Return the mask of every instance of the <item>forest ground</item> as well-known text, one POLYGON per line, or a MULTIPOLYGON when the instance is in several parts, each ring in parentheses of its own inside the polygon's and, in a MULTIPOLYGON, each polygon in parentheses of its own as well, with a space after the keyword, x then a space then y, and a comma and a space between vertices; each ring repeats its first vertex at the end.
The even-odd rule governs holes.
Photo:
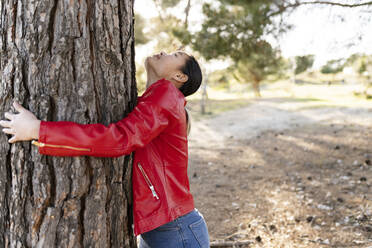
POLYGON ((298 85, 278 84, 263 91, 263 99, 242 98, 224 100, 211 98, 207 109, 213 113, 204 117, 199 114, 199 99, 190 99, 188 105, 192 119, 192 127, 189 139, 189 173, 191 188, 196 205, 207 221, 211 241, 251 241, 252 244, 240 247, 372 247, 372 101, 354 97, 351 93, 352 85, 298 85), (213 114, 214 106, 230 106, 235 106, 234 109, 213 114))

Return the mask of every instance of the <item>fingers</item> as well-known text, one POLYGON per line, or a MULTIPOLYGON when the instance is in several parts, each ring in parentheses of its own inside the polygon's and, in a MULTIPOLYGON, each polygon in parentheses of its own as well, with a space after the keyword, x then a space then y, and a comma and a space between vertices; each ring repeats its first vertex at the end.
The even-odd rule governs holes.
POLYGON ((12 122, 8 121, 1 120, 0 123, 1 126, 6 128, 10 128, 11 127, 11 123, 12 122))
POLYGON ((7 134, 9 134, 14 135, 15 133, 15 131, 10 128, 4 128, 2 131, 7 134))
MULTIPOLYGON (((4 115, 6 119, 10 120, 11 121, 2 120, 0 121, 0 125, 5 128, 1 130, 7 134, 14 135, 7 141, 10 143, 14 143, 20 140, 16 137, 16 133, 15 130, 12 129, 12 124, 11 124, 14 120, 16 115, 9 112, 6 112, 4 115)), ((13 104, 14 109, 19 112, 23 112, 25 110, 18 102, 14 101, 13 104)))
MULTIPOLYGON (((26 110, 26 109, 16 101, 13 102, 13 107, 17 110, 15 111, 22 112, 26 110)), ((5 118, 6 118, 10 120, 13 120, 15 115, 16 114, 9 113, 11 112, 7 112, 4 114, 5 118)))
POLYGON ((24 109, 22 105, 21 105, 16 101, 13 102, 13 107, 19 112, 21 112, 25 110, 25 107, 24 109))
POLYGON ((12 114, 8 112, 7 112, 4 114, 5 118, 6 118, 10 120, 13 120, 14 118, 14 114, 12 114))

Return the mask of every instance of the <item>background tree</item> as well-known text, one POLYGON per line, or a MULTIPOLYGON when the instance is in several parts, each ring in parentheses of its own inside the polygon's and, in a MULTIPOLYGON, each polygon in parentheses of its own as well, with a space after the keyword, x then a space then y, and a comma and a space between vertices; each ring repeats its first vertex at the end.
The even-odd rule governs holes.
POLYGON ((357 71, 360 76, 364 82, 365 87, 363 91, 364 96, 369 99, 372 98, 372 90, 371 92, 372 84, 371 76, 372 74, 372 56, 370 55, 361 55, 356 63, 357 65, 357 71))
POLYGON ((293 82, 296 83, 297 83, 296 76, 301 73, 306 71, 312 67, 314 62, 314 55, 305 55, 303 56, 295 56, 294 58, 294 62, 292 59, 292 68, 294 68, 293 73, 293 82))
POLYGON ((335 59, 337 60, 332 60, 328 61, 324 66, 323 65, 320 71, 324 74, 331 74, 333 78, 333 82, 335 80, 334 78, 336 74, 342 71, 345 66, 345 60, 343 59, 335 59))
POLYGON ((236 68, 235 73, 235 77, 242 82, 251 82, 256 96, 260 96, 259 83, 268 76, 279 72, 283 61, 280 55, 278 48, 274 48, 265 38, 266 34, 278 35, 278 33, 291 27, 283 23, 279 26, 275 26, 273 18, 268 18, 271 11, 271 1, 240 1, 220 0, 220 4, 217 8, 213 5, 207 3, 203 5, 203 12, 206 17, 201 30, 193 34, 174 29, 173 32, 185 44, 191 44, 193 49, 197 51, 208 60, 215 59, 231 59, 233 62, 232 68, 236 68))
MULTIPOLYGON (((135 105, 137 96, 135 76, 134 53, 134 27, 133 1, 43 1, 5 0, 0 2, 0 69, 1 73, 0 98, 0 110, 2 114, 10 109, 13 99, 17 100, 43 120, 56 121, 68 120, 83 123, 99 123, 108 124, 119 120, 129 113, 135 105)), ((77 157, 56 157, 39 155, 37 149, 28 142, 9 144, 7 135, 0 135, 0 247, 136 247, 131 225, 131 157, 109 158, 77 157)))
MULTIPOLYGON (((205 19, 200 30, 195 32, 185 32, 184 30, 174 29, 173 32, 184 45, 190 44, 194 50, 197 51, 208 60, 215 59, 232 59, 234 66, 246 69, 252 67, 251 71, 255 71, 255 68, 262 66, 253 62, 262 62, 259 60, 250 60, 245 58, 258 53, 257 48, 261 42, 269 42, 269 39, 275 39, 282 35, 288 30, 293 27, 285 21, 287 16, 291 14, 294 10, 302 6, 309 5, 316 6, 321 5, 335 7, 353 8, 372 5, 372 1, 344 1, 343 3, 331 1, 308 1, 286 0, 282 1, 268 0, 254 0, 250 1, 242 0, 219 0, 212 3, 203 3, 203 12, 205 19)), ((281 58, 274 56, 269 59, 270 62, 279 63, 275 59, 281 58)), ((253 88, 257 88, 257 80, 253 82, 253 88)), ((266 60, 269 53, 263 56, 262 60, 266 60)), ((270 54, 275 55, 275 53, 270 54)))
POLYGON ((314 55, 305 55, 303 56, 295 56, 295 75, 297 75, 301 73, 306 71, 312 67, 314 62, 314 55))
POLYGON ((267 79, 268 76, 278 74, 282 70, 284 66, 284 62, 278 50, 272 48, 269 42, 261 41, 253 51, 240 59, 231 67, 236 70, 233 70, 233 74, 238 81, 242 83, 251 82, 256 97, 261 97, 260 90, 260 84, 263 80, 267 79))

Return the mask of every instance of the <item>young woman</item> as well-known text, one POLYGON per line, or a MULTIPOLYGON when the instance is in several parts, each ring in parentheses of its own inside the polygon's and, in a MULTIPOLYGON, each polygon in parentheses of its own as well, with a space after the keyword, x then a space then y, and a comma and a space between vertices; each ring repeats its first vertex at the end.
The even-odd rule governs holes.
POLYGON ((188 151, 187 143, 188 123, 187 113, 184 107, 186 103, 185 97, 196 92, 200 86, 202 79, 201 71, 196 58, 180 51, 171 54, 161 53, 146 58, 145 63, 147 78, 146 91, 138 99, 137 105, 128 116, 117 122, 106 126, 102 124, 81 124, 73 122, 63 121, 56 122, 39 120, 30 112, 16 102, 13 105, 20 114, 5 113, 6 120, 0 121, 0 125, 4 127, 3 132, 12 135, 8 142, 32 140, 32 144, 38 146, 41 154, 56 156, 80 156, 115 157, 125 155, 135 151, 132 176, 133 184, 133 194, 134 234, 140 235, 140 248, 148 248, 209 247, 209 239, 207 227, 203 216, 195 209, 193 198, 190 191, 187 173, 188 151))

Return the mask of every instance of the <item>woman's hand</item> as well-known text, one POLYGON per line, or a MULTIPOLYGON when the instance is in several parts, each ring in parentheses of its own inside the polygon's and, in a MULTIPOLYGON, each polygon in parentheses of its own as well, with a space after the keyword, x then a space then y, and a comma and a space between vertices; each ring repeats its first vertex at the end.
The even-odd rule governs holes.
POLYGON ((21 106, 18 102, 14 101, 13 105, 15 109, 20 113, 18 114, 14 114, 7 112, 5 113, 5 117, 11 121, 1 120, 0 125, 5 128, 2 130, 4 133, 13 135, 11 139, 9 139, 8 143, 14 143, 18 141, 25 141, 39 138, 39 130, 41 121, 37 119, 35 115, 26 109, 21 106))

